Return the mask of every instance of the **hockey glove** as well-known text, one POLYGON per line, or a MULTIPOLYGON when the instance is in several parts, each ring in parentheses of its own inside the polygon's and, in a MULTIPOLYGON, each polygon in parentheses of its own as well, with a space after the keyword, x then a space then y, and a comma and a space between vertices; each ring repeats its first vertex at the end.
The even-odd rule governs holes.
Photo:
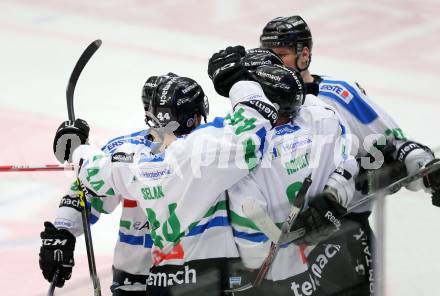
MULTIPOLYGON (((374 152, 368 153, 365 157, 369 159, 370 164, 380 156, 377 154, 382 154, 383 159, 383 163, 380 168, 374 169, 365 168, 365 165, 361 158, 358 159, 360 171, 355 181, 356 186, 356 190, 361 191, 361 193, 365 195, 370 194, 384 188, 393 183, 407 176, 407 171, 404 162, 395 159, 396 146, 387 139, 385 145, 374 144, 375 148, 374 152)), ((390 193, 395 193, 400 190, 401 187, 391 188, 390 193)))
POLYGON ((39 255, 39 265, 45 279, 52 282, 55 271, 59 269, 58 281, 54 284, 58 287, 63 287, 65 280, 70 279, 74 262, 73 254, 75 246, 76 239, 68 230, 62 229, 57 229, 51 222, 44 222, 45 230, 39 234, 42 240, 42 244, 39 255))
POLYGON ((242 59, 245 55, 245 50, 243 46, 235 46, 233 47, 227 47, 226 49, 212 55, 213 56, 209 59, 208 68, 208 74, 213 82, 216 92, 222 96, 227 97, 229 96, 229 92, 232 86, 237 82, 245 78, 246 71, 242 63, 242 59))
POLYGON ((255 48, 247 50, 244 58, 243 56, 243 64, 247 72, 250 73, 255 72, 258 67, 264 65, 283 65, 281 58, 277 55, 270 49, 255 48))
POLYGON ((73 151, 82 144, 86 144, 88 139, 89 133, 89 127, 86 121, 81 119, 76 119, 74 122, 70 121, 66 121, 61 124, 57 130, 54 140, 53 145, 53 149, 55 156, 59 162, 64 163, 65 159, 66 160, 71 163, 73 151))
POLYGON ((294 241, 295 244, 300 245, 315 245, 329 237, 335 232, 339 230, 341 226, 341 219, 344 214, 346 214, 346 209, 337 202, 332 192, 324 191, 313 198, 305 211, 301 212, 294 222, 291 228, 291 231, 295 231, 304 228, 305 230, 305 235, 301 238, 294 241))
MULTIPOLYGON (((431 189, 432 191, 432 204, 435 206, 440 207, 440 170, 437 170, 423 177, 423 182, 426 187, 431 189)), ((435 159, 427 163, 425 167, 428 167, 439 163, 440 159, 435 159)))

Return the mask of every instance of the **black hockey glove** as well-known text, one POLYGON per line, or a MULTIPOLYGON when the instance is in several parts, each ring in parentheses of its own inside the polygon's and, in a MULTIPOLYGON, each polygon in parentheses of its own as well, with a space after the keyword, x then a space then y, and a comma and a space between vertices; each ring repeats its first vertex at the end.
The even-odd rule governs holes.
POLYGON ((310 201, 309 206, 305 211, 301 212, 294 222, 291 228, 291 231, 295 231, 304 228, 305 230, 305 234, 302 238, 295 240, 295 244, 300 245, 315 245, 329 237, 335 232, 339 230, 341 226, 341 218, 347 212, 345 208, 338 203, 335 199, 334 194, 325 191, 316 196, 310 201))
POLYGON ((245 68, 247 72, 255 72, 258 67, 264 65, 283 65, 281 58, 277 55, 270 49, 255 48, 253 49, 246 50, 246 53, 242 60, 245 68))
POLYGON ((213 82, 216 92, 222 96, 227 97, 229 96, 229 92, 232 86, 237 82, 245 78, 246 71, 242 63, 242 59, 245 55, 245 48, 242 46, 235 46, 233 47, 227 47, 226 49, 212 55, 213 56, 209 59, 208 68, 208 74, 213 82))
POLYGON ((76 119, 74 122, 70 121, 66 121, 61 124, 57 130, 54 138, 53 147, 54 154, 58 161, 62 163, 66 160, 71 163, 72 157, 73 152, 76 148, 82 144, 86 144, 88 139, 89 133, 89 127, 86 121, 81 119, 76 119))
MULTIPOLYGON (((370 194, 384 188, 393 183, 407 176, 407 171, 404 162, 395 159, 396 146, 387 139, 385 145, 374 144, 377 150, 373 153, 368 153, 364 158, 370 159, 366 163, 371 163, 377 158, 379 153, 382 154, 384 161, 381 167, 376 169, 371 169, 365 168, 365 164, 360 157, 358 160, 360 170, 355 182, 356 190, 361 191, 362 195, 370 194)), ((391 188, 390 193, 395 193, 400 190, 400 186, 395 188, 391 188)))
POLYGON ((68 230, 62 229, 57 229, 51 222, 44 222, 45 230, 39 234, 42 240, 42 244, 39 255, 39 265, 45 279, 51 282, 53 278, 55 271, 59 270, 58 279, 56 285, 58 287, 62 287, 65 281, 71 278, 72 268, 74 265, 74 259, 73 255, 76 239, 68 230))
MULTIPOLYGON (((435 206, 440 207, 440 170, 437 170, 423 177, 423 182, 426 187, 431 189, 432 191, 432 204, 435 206)), ((434 159, 426 164, 425 167, 428 167, 440 162, 440 159, 434 159)))

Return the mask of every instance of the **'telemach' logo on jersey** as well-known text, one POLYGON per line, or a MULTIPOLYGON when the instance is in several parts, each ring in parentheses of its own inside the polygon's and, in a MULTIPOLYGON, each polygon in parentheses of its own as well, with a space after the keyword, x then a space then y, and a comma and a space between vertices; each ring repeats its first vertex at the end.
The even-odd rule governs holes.
POLYGON ((176 285, 187 284, 195 284, 197 281, 196 274, 196 270, 186 265, 183 270, 180 270, 174 273, 156 272, 150 272, 147 282, 147 286, 153 286, 164 287, 176 285))
POLYGON ((291 289, 294 293, 295 296, 312 295, 318 289, 320 280, 324 269, 332 258, 340 252, 341 246, 334 244, 328 244, 325 248, 324 252, 317 257, 314 262, 310 267, 309 278, 309 282, 307 279, 301 283, 293 282, 291 284, 291 289))
POLYGON ((60 202, 59 207, 69 207, 74 209, 78 211, 81 211, 82 207, 81 209, 80 201, 78 197, 74 197, 67 195, 63 197, 60 202))

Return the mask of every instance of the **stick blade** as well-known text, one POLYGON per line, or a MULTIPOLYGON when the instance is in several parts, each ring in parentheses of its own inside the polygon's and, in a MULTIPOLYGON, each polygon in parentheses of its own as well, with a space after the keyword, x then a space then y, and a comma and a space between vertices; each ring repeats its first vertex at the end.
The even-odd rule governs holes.
POLYGON ((75 116, 73 104, 73 100, 75 88, 79 77, 84 68, 90 59, 99 48, 102 44, 102 40, 98 39, 89 44, 89 45, 84 51, 77 62, 73 70, 69 79, 66 91, 67 106, 68 112, 69 120, 73 121, 75 120, 75 116))
POLYGON ((100 39, 98 39, 94 41, 96 47, 99 48, 102 44, 102 40, 100 39))
POLYGON ((249 198, 250 199, 246 199, 242 205, 242 209, 245 215, 254 222, 254 223, 272 242, 277 243, 281 235, 281 231, 274 223, 258 202, 254 200, 249 198))

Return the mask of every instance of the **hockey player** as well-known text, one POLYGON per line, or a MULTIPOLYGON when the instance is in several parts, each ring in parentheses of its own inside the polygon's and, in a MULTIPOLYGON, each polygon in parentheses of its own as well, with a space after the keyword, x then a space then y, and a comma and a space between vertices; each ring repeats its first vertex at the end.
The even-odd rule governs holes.
MULTIPOLYGON (((376 180, 382 179, 380 186, 388 184, 418 170, 433 159, 432 153, 427 147, 409 140, 391 117, 381 108, 371 101, 366 92, 358 83, 311 74, 309 68, 311 62, 313 42, 311 32, 305 21, 299 15, 289 17, 278 17, 269 22, 264 28, 260 38, 261 46, 273 50, 283 61, 285 65, 299 70, 307 86, 308 92, 318 96, 322 100, 336 109, 347 123, 353 135, 354 140, 359 139, 358 146, 357 156, 365 156, 377 149, 372 145, 386 146, 384 158, 380 162, 387 162, 395 160, 403 165, 394 165, 394 169, 389 169, 389 173, 376 180), (386 136, 386 141, 381 140, 381 136, 386 136), (386 158, 391 155, 392 160, 386 158), (387 180, 383 182, 384 176, 387 180)), ((424 187, 421 181, 410 185, 409 190, 418 190, 424 187)), ((374 169, 378 167, 369 166, 366 161, 361 164, 364 169, 374 169)), ((373 191, 378 188, 364 188, 364 193, 373 191)), ((365 208, 358 208, 358 211, 364 212, 365 208)))
MULTIPOLYGON (((216 280, 212 279, 209 288, 209 295, 215 295, 234 286, 238 279, 244 282, 245 278, 238 255, 230 226, 227 208, 227 201, 223 192, 217 199, 215 205, 210 208, 211 215, 205 214, 203 220, 192 226, 194 228, 186 235, 182 236, 181 240, 175 247, 181 248, 180 253, 183 257, 167 258, 151 269, 148 291, 154 295, 159 295, 166 285, 160 283, 160 276, 166 274, 175 275, 180 272, 187 273, 187 268, 202 276, 215 273, 219 275, 216 280), (192 252, 192 250, 204 251, 200 253, 192 252)), ((241 58, 240 64, 244 67, 244 72, 232 73, 228 79, 236 79, 240 76, 246 77, 262 64, 280 62, 279 58, 266 50, 253 49, 247 51, 245 56, 241 58)), ((151 106, 158 106, 150 111, 159 109, 166 114, 171 114, 174 107, 172 100, 179 102, 179 88, 184 90, 185 86, 179 87, 172 84, 170 85, 164 82, 156 88, 156 97, 152 96, 151 106)), ((150 122, 157 121, 159 126, 166 126, 174 120, 173 116, 163 116, 161 121, 152 117, 150 122)), ((204 284, 201 292, 198 287, 192 287, 191 293, 207 294, 206 290, 208 287, 204 284)), ((263 83, 265 78, 253 77, 256 82, 263 83)), ((216 88, 222 93, 223 86, 216 84, 216 88)), ((171 287, 171 293, 178 292, 171 287)), ((303 85, 296 84, 294 89, 303 85)), ((286 98, 286 104, 292 102, 286 98)))
MULTIPOLYGON (((265 75, 264 88, 266 95, 279 105, 279 118, 269 137, 269 153, 265 154, 261 166, 228 190, 231 210, 231 220, 240 254, 246 267, 258 271, 269 251, 270 241, 246 215, 242 210, 242 205, 247 198, 256 202, 266 211, 271 219, 278 225, 286 221, 290 211, 290 205, 295 199, 304 179, 310 175, 313 181, 306 194, 305 212, 313 212, 315 219, 322 223, 321 229, 306 232, 306 236, 295 243, 300 244, 314 245, 332 234, 340 225, 340 217, 346 213, 346 208, 352 199, 354 190, 354 180, 351 184, 341 176, 341 172, 356 176, 358 168, 355 159, 348 155, 349 151, 346 146, 345 129, 334 110, 319 104, 311 104, 303 105, 304 99, 302 93, 295 106, 285 106, 286 98, 293 94, 284 85, 291 76, 292 70, 278 65, 260 66, 255 72, 256 76, 265 75)), ((317 259, 311 256, 305 257, 313 248, 301 248, 292 243, 282 246, 273 262, 260 292, 275 295, 299 295, 295 283, 299 280, 308 280, 310 284, 305 294, 310 293, 322 293, 318 283, 311 283, 307 273, 310 263, 317 259)), ((344 268, 352 258, 341 256, 339 253, 347 248, 344 244, 337 245, 318 245, 315 252, 332 254, 333 264, 344 268)), ((351 273, 342 269, 339 275, 347 281, 355 282, 360 280, 351 273)), ((303 224, 297 227, 309 226, 303 224)))
MULTIPOLYGON (((183 234, 168 253, 157 250, 153 251, 153 264, 147 282, 147 291, 149 295, 162 295, 166 293, 177 295, 186 289, 191 289, 191 293, 202 294, 208 289, 211 295, 220 295, 227 287, 229 265, 239 262, 238 253, 234 243, 227 213, 227 205, 225 195, 221 194, 214 199, 211 207, 207 209, 201 219, 191 224, 187 233, 183 234), (218 277, 211 277, 215 273, 218 277)), ((174 122, 179 123, 170 140, 183 139, 201 123, 201 116, 194 117, 190 114, 186 115, 185 110, 207 110, 202 89, 195 81, 184 77, 169 77, 162 80, 153 90, 149 96, 150 106, 146 113, 149 124, 152 128, 152 134, 159 135, 154 133, 156 129, 162 129, 174 122), (188 96, 189 91, 194 95, 188 96)), ((161 187, 152 187, 152 190, 143 192, 145 199, 154 199, 163 194, 161 187)), ((159 154, 151 158, 140 159, 140 162, 159 161, 163 155, 159 154)), ((166 143, 168 134, 161 138, 163 148, 166 154, 166 146, 171 144, 171 142, 166 143)), ((176 231, 175 224, 170 223, 172 232, 176 231)), ((147 211, 150 216, 155 214, 147 211)))
MULTIPOLYGON (((110 191, 103 195, 87 197, 91 208, 91 224, 96 223, 101 213, 110 214, 120 203, 122 207, 118 242, 116 243, 113 261, 113 279, 111 289, 113 295, 145 295, 148 272, 151 265, 151 251, 152 241, 149 231, 149 226, 145 214, 139 206, 137 201, 110 191)), ((64 251, 61 246, 53 247, 43 243, 40 252, 40 266, 46 279, 51 282, 55 270, 59 269, 57 286, 62 287, 65 280, 69 279, 74 263, 73 256, 76 237, 82 234, 81 210, 77 199, 78 189, 74 183, 67 195, 62 198, 54 223, 45 222, 45 231, 41 233, 43 241, 55 238, 68 239, 64 251), (54 253, 63 251, 63 263, 55 260, 54 253)), ((102 147, 102 151, 112 157, 112 161, 129 162, 131 153, 142 150, 145 154, 152 145, 148 130, 143 130, 132 134, 115 138, 102 147)), ((174 114, 187 119, 194 118, 193 125, 185 123, 175 133, 186 133, 195 128, 202 117, 206 120, 208 114, 207 101, 202 90, 200 87, 187 93, 188 98, 194 97, 198 100, 182 103, 174 114)), ((150 109, 151 97, 160 82, 177 75, 170 73, 163 76, 152 76, 145 83, 142 90, 142 99, 146 115, 146 123, 150 124, 151 115, 161 118, 161 114, 155 109, 150 109)), ((88 126, 85 121, 77 119, 73 127, 64 128, 58 131, 56 139, 60 138, 63 134, 70 133, 74 127, 84 144, 88 139, 88 126)))
MULTIPOLYGON (((265 146, 265 138, 267 131, 271 129, 277 118, 277 112, 272 104, 265 96, 259 84, 252 81, 243 81, 245 70, 240 62, 245 53, 243 47, 230 47, 212 56, 210 60, 208 71, 218 92, 230 98, 233 112, 224 118, 217 118, 208 124, 202 125, 187 136, 178 138, 167 144, 164 153, 153 156, 145 156, 142 152, 134 154, 131 163, 111 162, 111 158, 100 151, 89 146, 82 146, 75 151, 73 159, 76 164, 80 164, 80 159, 84 159, 78 173, 81 181, 97 195, 105 194, 110 188, 115 192, 136 198, 147 214, 150 224, 153 243, 152 253, 155 266, 150 271, 155 273, 147 282, 161 293, 160 287, 167 286, 172 292, 175 287, 179 290, 197 288, 195 294, 207 295, 205 284, 209 283, 211 278, 219 275, 199 275, 196 270, 218 263, 212 260, 194 260, 186 263, 183 270, 179 269, 174 273, 166 269, 159 269, 163 266, 182 263, 178 258, 182 250, 181 246, 185 238, 223 221, 217 220, 205 221, 215 213, 222 210, 222 205, 217 205, 218 198, 226 189, 245 176, 258 165, 265 146), (100 184, 99 188, 91 185, 100 184)), ((193 87, 177 88, 173 82, 163 86, 162 91, 157 97, 159 110, 169 102, 163 94, 174 89, 184 94, 193 87)), ((200 258, 209 257, 209 250, 195 248, 192 254, 200 258)), ((213 253, 218 249, 224 249, 229 243, 225 241, 211 246, 213 253)), ((173 104, 184 103, 184 100, 172 100, 173 104)), ((291 86, 294 90, 296 84, 291 86)))
MULTIPOLYGON (((369 99, 365 91, 358 83, 311 74, 309 68, 311 62, 313 41, 309 27, 299 15, 290 17, 279 17, 272 20, 264 27, 260 40, 262 48, 271 48, 283 61, 285 65, 299 70, 307 86, 308 92, 316 95, 322 100, 336 109, 347 123, 352 133, 352 138, 360 141, 356 156, 360 159, 364 158, 361 162, 361 167, 364 172, 360 174, 357 186, 360 192, 356 192, 353 204, 365 194, 373 192, 409 174, 415 174, 421 167, 430 165, 437 161, 433 159, 433 154, 428 148, 418 143, 408 140, 402 131, 392 118, 383 110, 369 99), (380 167, 383 162, 387 168, 383 170, 374 170, 380 167)), ((363 248, 367 264, 357 264, 356 271, 372 278, 371 259, 371 248, 366 252, 365 246, 370 246, 370 237, 371 231, 367 220, 371 210, 371 205, 365 205, 355 209, 359 214, 349 216, 354 220, 358 221, 361 227, 351 235, 347 235, 347 240, 352 249, 363 248)), ((440 190, 440 178, 439 173, 432 173, 423 179, 408 186, 409 190, 418 190, 422 188, 432 193, 433 204, 439 204, 440 190)), ((373 288, 370 284, 364 288, 368 291, 373 288)))

